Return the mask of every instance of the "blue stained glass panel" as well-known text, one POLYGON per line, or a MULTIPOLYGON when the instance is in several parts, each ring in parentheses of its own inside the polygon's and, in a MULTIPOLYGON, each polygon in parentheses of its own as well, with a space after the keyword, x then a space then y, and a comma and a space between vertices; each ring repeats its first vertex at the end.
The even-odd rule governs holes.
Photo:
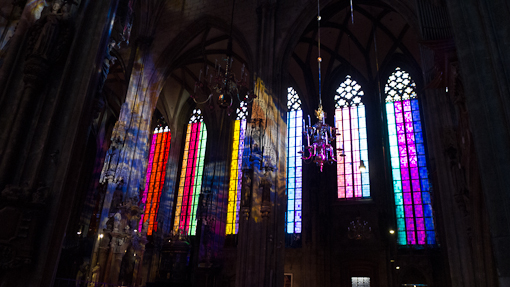
POLYGON ((411 106, 412 110, 419 110, 419 104, 417 99, 414 99, 410 101, 411 106))
POLYGON ((432 219, 433 218, 427 217, 425 219, 425 224, 426 230, 434 230, 434 225, 432 219))
POLYGON ((412 113, 413 119, 416 121, 414 122, 419 122, 420 120, 420 112, 418 110, 414 110, 412 113))
POLYGON ((425 232, 427 233, 427 244, 432 244, 430 245, 436 244, 435 233, 434 231, 429 231, 425 232))
POLYGON ((417 151, 417 152, 419 155, 423 155, 425 154, 425 150, 423 144, 418 144, 416 145, 417 151))
POLYGON ((428 172, 426 167, 422 166, 419 169, 420 177, 423 178, 428 178, 428 172))
POLYGON ((362 188, 362 192, 364 197, 366 197, 370 196, 370 186, 366 184, 364 184, 362 188))
POLYGON ((424 204, 429 204, 431 203, 430 194, 427 192, 423 192, 422 195, 422 199, 424 204))
POLYGON ((420 121, 415 121, 414 124, 414 129, 415 133, 421 133, 422 131, 422 126, 420 121))
POLYGON ((425 205, 423 206, 424 216, 427 217, 432 217, 432 210, 431 205, 425 205))
POLYGON ((423 138, 422 133, 416 133, 415 138, 416 143, 423 143, 423 138))
POLYGON ((422 179, 421 182, 421 187, 422 191, 429 191, 430 187, 429 188, 429 183, 428 179, 422 179))
POLYGON ((418 158, 418 164, 421 168, 422 167, 426 166, 426 160, 424 155, 419 155, 418 158))

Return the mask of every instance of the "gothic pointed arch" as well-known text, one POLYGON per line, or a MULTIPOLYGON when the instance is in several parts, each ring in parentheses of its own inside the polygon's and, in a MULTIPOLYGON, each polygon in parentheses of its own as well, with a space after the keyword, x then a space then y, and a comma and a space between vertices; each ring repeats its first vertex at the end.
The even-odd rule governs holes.
POLYGON ((384 90, 387 130, 390 155, 390 161, 394 196, 396 213, 398 244, 415 246, 422 245, 436 245, 435 226, 432 207, 431 186, 429 179, 427 165, 427 157, 425 147, 419 101, 416 87, 416 83, 410 73, 400 67, 396 67, 386 80, 384 90))
POLYGON ((197 224, 197 213, 199 197, 201 192, 204 167, 205 154, 207 141, 207 128, 203 121, 203 116, 200 109, 194 109, 187 126, 182 163, 177 195, 174 220, 173 231, 188 235, 195 235, 197 224))

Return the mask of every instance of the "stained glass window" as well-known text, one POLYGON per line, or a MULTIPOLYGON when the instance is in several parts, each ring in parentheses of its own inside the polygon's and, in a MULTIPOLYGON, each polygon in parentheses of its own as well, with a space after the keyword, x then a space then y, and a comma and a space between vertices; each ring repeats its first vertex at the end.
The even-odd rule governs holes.
POLYGON ((408 72, 404 71, 400 68, 396 68, 389 78, 385 87, 387 120, 394 193, 396 209, 398 236, 398 245, 423 245, 436 243, 430 190, 421 121, 415 83, 408 72))
POLYGON ((298 152, 302 150, 303 113, 301 109, 301 102, 297 93, 292 87, 288 87, 288 101, 287 126, 288 130, 287 145, 287 208, 286 221, 287 225, 286 232, 289 234, 297 234, 301 233, 302 225, 302 221, 301 217, 302 213, 302 161, 301 156, 298 152))
POLYGON ((146 177, 145 189, 143 194, 142 201, 145 205, 145 211, 140 220, 140 224, 148 220, 148 228, 147 235, 152 235, 153 231, 157 231, 157 224, 156 219, 159 207, 161 192, 164 184, 171 137, 171 133, 168 127, 160 127, 155 129, 152 138, 148 162, 146 177))
POLYGON ((195 109, 190 119, 187 127, 186 138, 183 157, 182 168, 179 183, 179 189, 177 199, 176 210, 174 222, 174 231, 180 230, 184 233, 190 235, 195 235, 196 231, 197 218, 196 218, 199 196, 201 191, 202 179, 207 138, 207 131, 206 126, 203 122, 203 117, 199 109, 195 109))
POLYGON ((237 234, 239 226, 239 212, 241 196, 242 166, 242 155, 243 151, 246 127, 247 107, 247 103, 242 101, 240 106, 237 110, 237 117, 234 123, 234 130, 232 142, 232 149, 229 188, 229 194, 227 212, 226 234, 237 234))
POLYGON ((351 277, 351 279, 352 287, 370 287, 370 277, 351 277))
POLYGON ((362 101, 364 93, 359 84, 348 75, 340 85, 336 92, 335 99, 335 125, 340 134, 337 138, 336 149, 343 148, 343 152, 338 152, 337 159, 337 176, 338 198, 346 199, 370 197, 369 170, 367 136, 365 113, 365 107, 362 101), (365 167, 364 171, 359 170, 362 162, 365 167))

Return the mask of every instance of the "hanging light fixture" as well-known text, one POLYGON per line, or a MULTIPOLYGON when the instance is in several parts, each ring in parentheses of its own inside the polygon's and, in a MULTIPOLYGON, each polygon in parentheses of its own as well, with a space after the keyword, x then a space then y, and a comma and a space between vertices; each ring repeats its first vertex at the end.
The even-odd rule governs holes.
POLYGON ((214 71, 209 72, 209 65, 205 69, 205 75, 202 77, 203 70, 200 70, 198 81, 196 81, 193 94, 190 97, 198 104, 204 104, 209 101, 212 108, 214 102, 213 98, 217 98, 216 102, 221 109, 227 109, 229 114, 233 111, 231 108, 236 97, 239 102, 251 103, 256 96, 250 88, 248 75, 245 71, 245 65, 243 64, 238 77, 232 70, 232 66, 234 59, 232 49, 232 39, 233 21, 235 1, 233 1, 230 31, 224 68, 216 59, 214 71), (200 98, 207 97, 204 101, 199 101, 200 98))
POLYGON ((320 25, 321 16, 320 15, 320 5, 318 0, 318 14, 317 18, 318 24, 318 56, 317 60, 318 64, 319 108, 314 112, 319 121, 312 126, 310 118, 308 115, 308 125, 303 121, 304 134, 307 140, 307 145, 303 147, 302 156, 302 160, 314 162, 320 167, 321 173, 325 162, 331 164, 336 162, 336 151, 333 144, 337 135, 337 129, 328 125, 325 121, 326 115, 322 105, 321 88, 321 64, 322 60, 321 56, 320 25))
POLYGON ((350 239, 361 240, 368 239, 372 237, 371 227, 369 226, 367 221, 362 220, 360 216, 358 216, 355 221, 351 221, 348 227, 348 236, 350 239))

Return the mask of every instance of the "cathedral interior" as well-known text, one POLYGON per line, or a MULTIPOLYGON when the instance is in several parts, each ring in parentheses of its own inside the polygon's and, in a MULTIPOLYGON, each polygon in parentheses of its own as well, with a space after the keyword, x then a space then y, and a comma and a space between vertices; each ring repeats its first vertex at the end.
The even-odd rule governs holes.
POLYGON ((510 286, 510 45, 510 1, 502 0, 21 0, 0 0, 0 257, 0 287, 25 286, 168 286, 205 287, 228 286, 289 287, 451 286, 468 287, 510 286))

